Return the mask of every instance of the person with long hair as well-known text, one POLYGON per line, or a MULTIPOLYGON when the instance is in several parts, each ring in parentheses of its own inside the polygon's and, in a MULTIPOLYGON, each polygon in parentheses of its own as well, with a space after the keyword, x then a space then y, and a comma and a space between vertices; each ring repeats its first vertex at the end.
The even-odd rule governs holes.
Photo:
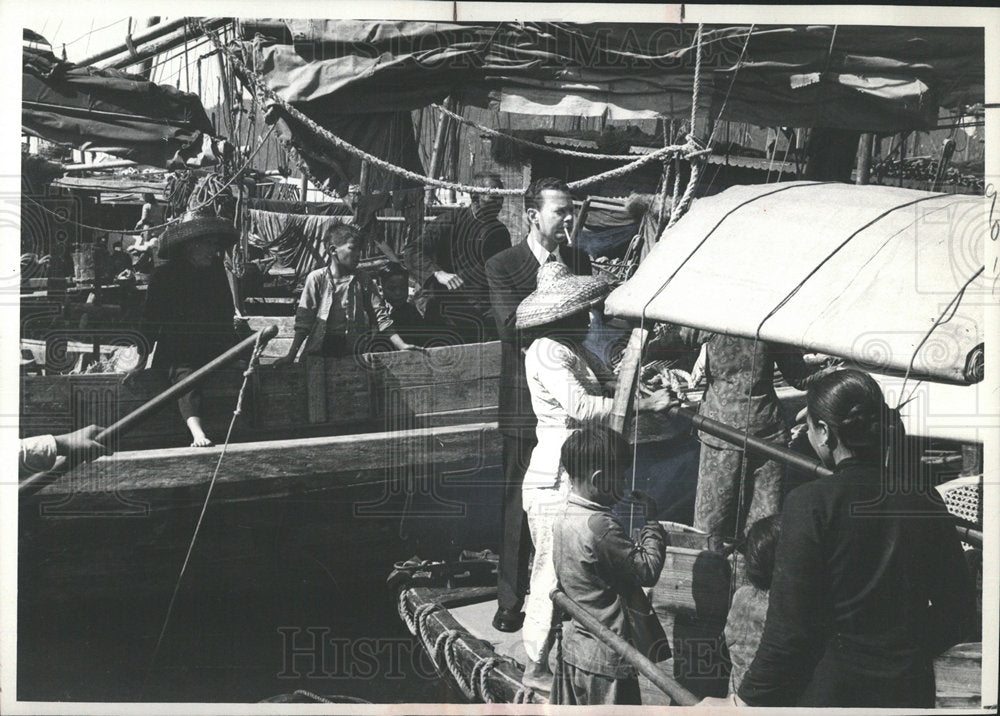
POLYGON ((896 411, 889 409, 875 380, 858 370, 839 370, 817 378, 807 393, 808 442, 833 474, 802 485, 789 494, 783 510, 765 626, 760 645, 733 701, 753 706, 931 708, 936 703, 932 659, 947 648, 971 636, 976 622, 975 592, 952 521, 940 499, 920 482, 919 466, 905 462, 904 429, 896 411))

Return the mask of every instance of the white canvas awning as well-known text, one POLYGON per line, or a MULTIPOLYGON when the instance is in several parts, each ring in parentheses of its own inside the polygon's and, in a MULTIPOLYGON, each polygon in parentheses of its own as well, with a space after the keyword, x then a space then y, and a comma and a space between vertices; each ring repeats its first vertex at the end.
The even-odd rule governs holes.
POLYGON ((963 384, 979 380, 971 368, 974 356, 981 355, 983 340, 983 307, 991 297, 982 271, 984 243, 987 239, 988 206, 985 197, 941 194, 886 187, 810 182, 785 183, 735 187, 696 202, 685 217, 663 235, 633 277, 610 295, 606 308, 608 315, 635 320, 646 319, 692 326, 712 331, 792 344, 813 351, 845 357, 879 373, 901 374, 910 369, 911 378, 963 384))

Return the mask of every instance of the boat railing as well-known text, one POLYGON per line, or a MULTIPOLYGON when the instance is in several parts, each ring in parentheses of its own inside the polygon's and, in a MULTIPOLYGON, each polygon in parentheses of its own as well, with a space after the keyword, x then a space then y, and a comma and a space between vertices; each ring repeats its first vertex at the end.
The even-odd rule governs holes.
POLYGON ((551 592, 550 596, 554 604, 563 610, 583 626, 602 642, 613 650, 658 688, 669 696, 676 705, 689 706, 697 704, 700 699, 681 685, 623 638, 606 627, 564 592, 557 588, 551 592))

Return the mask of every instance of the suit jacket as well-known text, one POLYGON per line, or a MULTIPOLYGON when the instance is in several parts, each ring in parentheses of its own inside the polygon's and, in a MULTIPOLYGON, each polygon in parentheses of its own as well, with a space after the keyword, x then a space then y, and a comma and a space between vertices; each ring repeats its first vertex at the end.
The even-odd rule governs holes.
MULTIPOLYGON (((486 273, 489 286, 492 309, 501 339, 502 349, 498 419, 500 432, 513 436, 524 430, 534 430, 537 422, 531 406, 531 399, 526 377, 522 348, 526 347, 520 333, 515 327, 516 310, 521 301, 536 289, 539 264, 526 240, 493 256, 486 262, 486 273)), ((559 248, 561 260, 577 275, 589 275, 591 271, 591 257, 579 248, 564 245, 559 248)))

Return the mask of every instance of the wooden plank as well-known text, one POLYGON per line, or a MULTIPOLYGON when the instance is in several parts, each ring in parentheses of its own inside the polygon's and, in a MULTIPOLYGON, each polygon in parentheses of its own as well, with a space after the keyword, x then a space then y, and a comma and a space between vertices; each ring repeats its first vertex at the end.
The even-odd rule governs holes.
POLYGON ((936 707, 941 708, 982 708, 982 643, 959 643, 933 660, 936 688, 936 707))
POLYGON ((320 356, 309 356, 305 358, 306 381, 306 390, 308 421, 312 423, 322 423, 327 421, 326 369, 326 359, 320 356))
POLYGON ((731 569, 728 561, 721 553, 704 550, 697 550, 668 546, 662 573, 650 596, 654 609, 659 613, 686 613, 702 619, 725 619, 728 612, 731 569))
POLYGON ((642 328, 634 328, 631 334, 622 359, 615 393, 610 426, 619 433, 623 431, 634 408, 633 393, 640 367, 642 352, 649 335, 649 330, 642 328))
MULTIPOLYGON (((417 467, 438 469, 482 455, 498 456, 500 441, 495 422, 431 429, 230 444, 218 474, 216 488, 221 495, 246 500, 262 494, 286 494, 289 490, 324 489, 369 484, 381 484, 412 462, 414 454, 426 457, 417 467)), ((210 448, 178 448, 120 452, 93 462, 41 491, 41 496, 154 492, 204 486, 216 467, 222 446, 210 448)))

